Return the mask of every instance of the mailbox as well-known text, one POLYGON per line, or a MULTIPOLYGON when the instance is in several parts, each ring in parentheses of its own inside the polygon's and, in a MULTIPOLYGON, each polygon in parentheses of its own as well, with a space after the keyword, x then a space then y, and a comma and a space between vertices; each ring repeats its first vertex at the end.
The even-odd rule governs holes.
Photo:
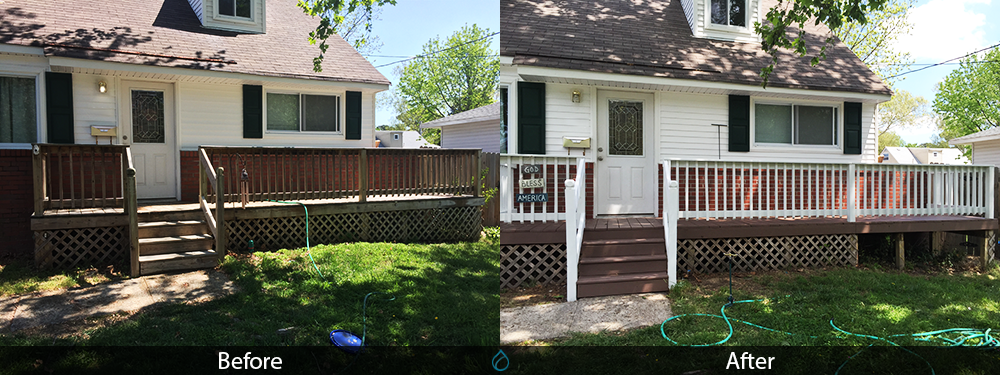
POLYGON ((589 137, 585 138, 579 137, 563 137, 563 146, 566 148, 590 148, 591 140, 589 137))
MULTIPOLYGON (((112 144, 117 135, 117 126, 111 125, 91 125, 91 135, 97 138, 98 142, 101 137, 109 137, 109 142, 112 144)), ((95 145, 97 142, 95 140, 95 145)))

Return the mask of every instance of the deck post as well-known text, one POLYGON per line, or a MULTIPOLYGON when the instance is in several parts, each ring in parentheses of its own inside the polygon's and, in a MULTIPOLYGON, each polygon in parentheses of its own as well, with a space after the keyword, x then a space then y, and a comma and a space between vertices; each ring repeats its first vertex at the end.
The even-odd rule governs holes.
POLYGON ((668 262, 668 287, 673 288, 677 281, 678 268, 677 259, 677 226, 679 210, 679 185, 677 181, 668 181, 668 191, 665 197, 664 227, 665 229, 665 239, 668 262))
POLYGON ((578 262, 579 264, 580 250, 576 241, 578 222, 576 192, 577 189, 575 180, 568 179, 563 183, 565 184, 566 208, 566 231, 567 269, 567 302, 577 301, 578 262))
POLYGON ((359 162, 358 166, 359 178, 359 202, 367 202, 368 178, 368 165, 367 154, 365 149, 361 149, 359 155, 359 162))
POLYGON ((131 277, 136 277, 140 276, 138 227, 137 206, 136 183, 135 178, 136 170, 133 168, 128 168, 125 173, 125 199, 124 206, 129 219, 129 231, 131 277))
POLYGON ((856 190, 856 182, 857 178, 856 171, 856 167, 854 163, 848 164, 847 193, 847 222, 856 222, 856 211, 857 204, 856 199, 857 195, 856 190))
POLYGON ((44 216, 44 206, 45 192, 44 175, 45 171, 43 167, 43 157, 40 150, 40 146, 35 145, 33 150, 32 165, 33 169, 34 211, 34 216, 39 217, 44 216))
POLYGON ((945 238, 945 232, 936 231, 931 233, 931 246, 932 256, 936 257, 940 255, 943 249, 944 242, 945 238))
MULTIPOLYGON (((482 183, 481 179, 482 173, 482 154, 481 150, 478 152, 476 152, 474 157, 475 161, 475 169, 474 167, 475 174, 474 179, 475 177, 474 197, 480 197, 482 194, 482 183)), ((567 171, 568 174, 568 168, 567 171)))
POLYGON ((216 192, 216 212, 215 216, 217 233, 216 238, 216 252, 220 260, 224 258, 226 254, 226 230, 224 218, 224 205, 225 187, 224 168, 218 166, 216 176, 218 189, 216 192))
POLYGON ((990 247, 993 231, 988 231, 983 231, 982 247, 981 260, 981 271, 985 272, 988 270, 990 258, 990 247))
POLYGON ((899 270, 903 269, 905 265, 904 237, 904 233, 897 233, 893 236, 895 237, 896 257, 896 265, 899 270))

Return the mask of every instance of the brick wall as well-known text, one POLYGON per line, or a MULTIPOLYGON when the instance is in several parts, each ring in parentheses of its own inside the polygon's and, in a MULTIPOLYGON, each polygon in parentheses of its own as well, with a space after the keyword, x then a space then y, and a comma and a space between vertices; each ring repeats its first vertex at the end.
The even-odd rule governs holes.
POLYGON ((197 202, 199 191, 199 160, 197 151, 180 151, 180 155, 181 171, 180 175, 181 181, 181 202, 197 202))
POLYGON ((32 159, 30 150, 0 150, 0 225, 5 243, 0 248, 0 258, 14 257, 27 259, 33 257, 33 239, 30 227, 30 218, 33 212, 33 190, 32 159))

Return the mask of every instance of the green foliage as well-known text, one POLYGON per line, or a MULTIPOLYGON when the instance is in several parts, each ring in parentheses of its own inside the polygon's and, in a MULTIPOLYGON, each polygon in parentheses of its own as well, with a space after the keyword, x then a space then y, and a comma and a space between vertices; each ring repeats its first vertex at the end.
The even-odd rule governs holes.
POLYGON ((887 102, 879 104, 877 111, 877 122, 880 135, 888 131, 893 131, 913 125, 921 119, 930 114, 930 110, 928 107, 928 101, 922 97, 913 95, 907 91, 900 89, 894 91, 892 98, 887 102))
MULTIPOLYGON (((495 99, 494 94, 497 88, 499 71, 499 55, 490 48, 490 29, 482 29, 474 24, 463 28, 444 40, 433 38, 423 46, 421 57, 409 62, 399 70, 400 80, 393 95, 396 99, 392 104, 397 114, 396 124, 400 124, 410 129, 417 129, 419 124, 493 103, 495 99)), ((440 143, 438 130, 429 129, 422 134, 431 143, 440 143)))
MULTIPOLYGON (((5 264, 0 264, 0 297, 27 293, 94 285, 100 283, 127 278, 127 274, 120 271, 116 271, 114 266, 101 269, 90 267, 78 267, 71 270, 39 270, 27 261, 10 261, 5 264)), ((119 267, 119 270, 127 268, 119 267)))
MULTIPOLYGON (((762 49, 773 57, 771 63, 762 69, 761 75, 763 79, 762 86, 766 87, 770 75, 773 71, 778 60, 778 50, 783 49, 791 50, 800 56, 805 56, 807 52, 804 27, 807 22, 818 24, 823 23, 832 30, 836 30, 848 23, 855 22, 859 25, 866 25, 870 14, 883 10, 890 0, 779 0, 778 5, 768 10, 762 22, 755 22, 755 32, 762 37, 762 49), (794 34, 794 39, 789 37, 794 34)), ((816 65, 826 57, 825 50, 835 39, 831 36, 826 38, 817 56, 812 57, 811 64, 816 65)))
POLYGON ((866 15, 866 22, 861 22, 857 20, 846 20, 842 26, 831 31, 842 41, 875 73, 890 86, 901 78, 888 78, 896 75, 909 67, 913 60, 909 52, 899 52, 890 47, 895 43, 899 36, 908 33, 912 27, 908 20, 908 11, 914 6, 915 0, 888 0, 882 9, 869 11, 866 15))
POLYGON ((314 17, 320 17, 320 23, 315 30, 310 32, 308 40, 312 44, 319 43, 320 55, 313 59, 314 71, 321 72, 324 55, 328 48, 327 39, 333 35, 339 33, 356 48, 360 49, 365 45, 378 46, 377 39, 371 36, 371 25, 373 19, 379 19, 377 9, 387 4, 395 5, 397 0, 298 0, 297 4, 307 14, 314 17))
POLYGON ((490 244, 495 245, 499 244, 500 231, 500 227, 485 227, 484 229, 486 242, 490 244))
POLYGON ((905 143, 899 135, 892 131, 888 131, 883 133, 878 136, 878 149, 880 154, 886 147, 904 147, 905 143))
POLYGON ((941 137, 948 140, 996 127, 1000 124, 1000 85, 996 84, 1000 81, 1000 49, 994 48, 982 56, 972 55, 962 60, 959 68, 951 72, 939 85, 933 104, 933 109, 940 117, 941 137))

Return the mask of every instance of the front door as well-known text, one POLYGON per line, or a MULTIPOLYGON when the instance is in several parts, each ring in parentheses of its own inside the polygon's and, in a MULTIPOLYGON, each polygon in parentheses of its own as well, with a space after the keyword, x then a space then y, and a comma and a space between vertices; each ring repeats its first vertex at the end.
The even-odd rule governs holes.
POLYGON ((657 171, 654 149, 653 95, 641 93, 598 91, 598 147, 597 160, 595 164, 597 189, 596 194, 596 215, 654 215, 657 211, 655 196, 657 171))
POLYGON ((177 198, 175 166, 177 155, 174 127, 173 90, 172 84, 139 82, 122 82, 122 121, 123 143, 131 145, 131 150, 136 172, 136 189, 138 199, 163 198, 177 198))

